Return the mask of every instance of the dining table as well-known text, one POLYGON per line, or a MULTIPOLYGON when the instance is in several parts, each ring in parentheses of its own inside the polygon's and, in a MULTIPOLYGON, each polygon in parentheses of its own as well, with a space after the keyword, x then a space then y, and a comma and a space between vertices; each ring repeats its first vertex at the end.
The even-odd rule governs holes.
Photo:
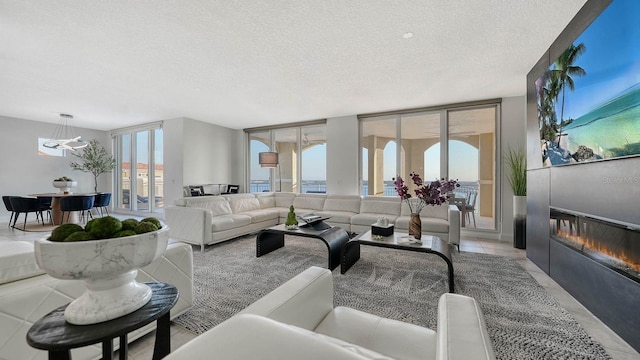
POLYGON ((63 218, 63 216, 60 204, 61 204, 61 199, 65 197, 76 196, 80 196, 95 195, 95 193, 40 193, 37 194, 30 195, 39 198, 50 197, 52 198, 51 209, 51 216, 53 225, 59 225, 65 223, 78 223, 79 219, 78 212, 74 211, 70 212, 70 216, 63 218))

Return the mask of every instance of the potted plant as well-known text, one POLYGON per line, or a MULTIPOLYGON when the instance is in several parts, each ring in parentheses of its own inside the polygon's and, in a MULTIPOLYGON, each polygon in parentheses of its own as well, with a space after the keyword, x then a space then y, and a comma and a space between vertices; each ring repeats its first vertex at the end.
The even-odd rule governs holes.
POLYGON ((410 194, 408 186, 405 183, 403 178, 399 175, 393 178, 397 193, 404 202, 405 200, 411 212, 408 233, 412 237, 420 241, 422 232, 420 213, 426 205, 438 206, 448 201, 449 195, 455 188, 460 186, 457 180, 445 180, 444 178, 430 182, 424 182, 418 174, 411 172, 410 176, 415 186, 415 198, 410 194))
POLYGON ((138 309, 148 302, 151 297, 151 288, 145 284, 138 283, 135 278, 138 269, 147 265, 162 255, 168 245, 169 229, 153 216, 141 220, 129 219, 121 221, 114 217, 108 216, 91 220, 83 227, 77 224, 67 223, 56 227, 47 238, 37 239, 33 245, 37 264, 52 277, 65 280, 84 280, 87 286, 85 292, 77 298, 65 309, 64 316, 69 323, 77 325, 92 324, 110 320, 125 315, 138 309))
POLYGON ((514 215, 514 247, 522 249, 526 249, 526 194, 527 190, 526 167, 526 156, 523 150, 519 148, 515 149, 509 148, 504 157, 505 163, 509 168, 509 172, 507 175, 507 179, 514 193, 513 203, 514 215))
POLYGON ((94 177, 94 192, 98 193, 97 188, 98 175, 110 172, 117 166, 115 160, 112 156, 108 154, 105 148, 100 146, 98 141, 94 139, 91 139, 88 146, 83 149, 82 153, 73 155, 79 158, 79 162, 71 162, 70 165, 73 169, 91 173, 94 177))

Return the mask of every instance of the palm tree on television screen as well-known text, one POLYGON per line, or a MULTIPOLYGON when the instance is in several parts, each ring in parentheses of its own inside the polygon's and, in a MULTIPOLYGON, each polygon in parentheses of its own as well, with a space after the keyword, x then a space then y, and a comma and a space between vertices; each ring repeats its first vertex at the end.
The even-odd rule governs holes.
POLYGON ((586 47, 583 42, 577 45, 577 46, 573 44, 564 51, 556 61, 554 69, 551 70, 550 78, 552 91, 557 99, 557 96, 562 92, 562 98, 560 120, 558 132, 558 147, 560 144, 563 127, 574 121, 571 119, 565 121, 564 117, 565 93, 567 86, 572 92, 575 88, 574 77, 582 76, 586 75, 586 71, 579 66, 575 65, 576 59, 586 51, 586 47))

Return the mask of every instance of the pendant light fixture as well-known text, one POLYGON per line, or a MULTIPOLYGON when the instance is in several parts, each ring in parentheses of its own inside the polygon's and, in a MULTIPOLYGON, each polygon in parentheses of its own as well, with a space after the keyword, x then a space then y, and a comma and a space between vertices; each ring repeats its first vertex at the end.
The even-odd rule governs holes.
POLYGON ((89 143, 83 140, 82 141, 81 136, 76 134, 73 127, 70 123, 73 118, 72 115, 60 113, 60 121, 56 127, 50 139, 43 143, 43 146, 48 148, 74 151, 86 147, 89 143))

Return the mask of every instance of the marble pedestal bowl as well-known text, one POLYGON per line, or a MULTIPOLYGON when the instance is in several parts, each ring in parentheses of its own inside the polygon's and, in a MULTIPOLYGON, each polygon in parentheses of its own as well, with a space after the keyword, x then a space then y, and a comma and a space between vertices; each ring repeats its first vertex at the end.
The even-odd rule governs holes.
POLYGON ((71 189, 77 186, 77 181, 57 181, 55 179, 52 183, 53 187, 54 187, 58 189, 60 194, 72 194, 71 189))
POLYGON ((168 243, 169 228, 165 226, 161 229, 153 232, 118 238, 72 242, 54 242, 44 239, 38 239, 35 243, 35 254, 38 265, 52 277, 67 280, 84 280, 87 288, 83 294, 69 304, 65 311, 64 315, 67 322, 77 325, 93 324, 110 320, 130 313, 144 306, 151 298, 152 292, 149 286, 139 283, 135 279, 139 268, 146 266, 164 253, 168 243))

